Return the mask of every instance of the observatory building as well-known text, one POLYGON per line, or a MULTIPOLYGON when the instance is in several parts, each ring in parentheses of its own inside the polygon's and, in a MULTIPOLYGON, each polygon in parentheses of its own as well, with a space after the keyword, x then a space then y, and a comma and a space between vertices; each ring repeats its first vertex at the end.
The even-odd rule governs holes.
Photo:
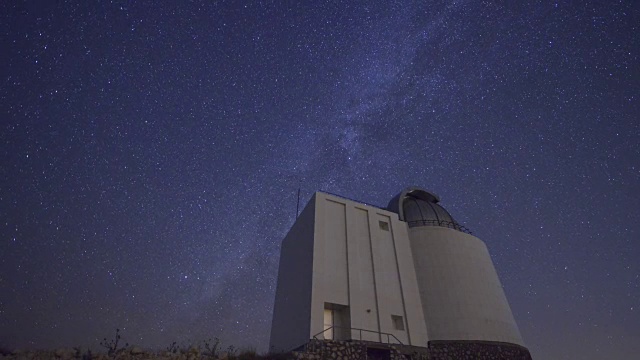
POLYGON ((287 351, 304 348, 310 341, 337 342, 356 342, 370 346, 394 345, 434 351, 430 358, 437 359, 437 349, 448 349, 449 355, 459 351, 469 354, 476 351, 491 355, 493 359, 514 358, 530 359, 485 244, 459 223, 440 205, 438 196, 416 187, 410 187, 397 194, 384 209, 323 192, 316 192, 306 206, 284 239, 282 245, 270 341, 271 351, 287 351))

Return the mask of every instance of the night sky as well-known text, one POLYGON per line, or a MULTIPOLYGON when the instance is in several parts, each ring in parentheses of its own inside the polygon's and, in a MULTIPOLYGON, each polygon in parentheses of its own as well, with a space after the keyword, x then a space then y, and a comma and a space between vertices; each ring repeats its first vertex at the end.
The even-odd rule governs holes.
POLYGON ((50 348, 81 345, 99 349, 98 342, 120 328, 125 341, 150 348, 220 337, 224 344, 267 350, 281 241, 295 219, 297 189, 301 187, 301 206, 319 189, 383 207, 402 188, 415 185, 437 193, 453 216, 487 243, 523 337, 534 359, 629 359, 640 354, 640 4, 636 1, 519 2, 431 1, 256 2, 194 1, 133 2, 1 1, 0 10, 0 345, 9 348, 50 348))

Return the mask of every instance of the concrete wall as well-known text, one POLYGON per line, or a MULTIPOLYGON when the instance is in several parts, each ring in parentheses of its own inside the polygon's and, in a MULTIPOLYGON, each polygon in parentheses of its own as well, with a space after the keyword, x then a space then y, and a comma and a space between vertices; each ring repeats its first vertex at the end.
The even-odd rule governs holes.
MULTIPOLYGON (((358 324, 361 328, 379 331, 379 319, 377 295, 377 291, 374 276, 374 265, 372 255, 371 234, 369 215, 367 210, 360 208, 353 208, 353 210, 348 212, 350 226, 348 230, 348 238, 352 240, 347 243, 348 247, 348 253, 351 266, 359 271, 349 271, 349 282, 351 285, 351 291, 360 295, 354 296, 350 299, 350 306, 355 309, 362 309, 362 311, 352 311, 351 316, 353 324, 358 324)), ((366 332, 362 334, 362 340, 376 341, 380 341, 380 335, 366 332)), ((353 332, 352 338, 360 339, 360 334, 353 332)))
POLYGON ((377 345, 378 350, 385 350, 386 354, 378 352, 377 357, 373 354, 368 354, 372 347, 370 343, 357 341, 338 341, 316 340, 310 342, 305 348, 291 354, 291 359, 300 360, 357 360, 383 358, 391 360, 403 360, 407 359, 420 360, 532 360, 531 355, 527 349, 519 345, 496 342, 470 341, 441 341, 429 342, 428 348, 418 348, 410 346, 403 346, 395 345, 383 346, 377 345))
POLYGON ((313 255, 313 246, 315 207, 315 197, 313 197, 302 212, 282 243, 275 300, 270 342, 270 350, 278 352, 291 350, 308 342, 310 329, 311 295, 311 286, 313 255))
MULTIPOLYGON (((381 346, 379 345, 372 348, 370 343, 363 341, 342 341, 320 340, 313 340, 303 349, 291 353, 291 359, 296 360, 353 360, 376 359, 401 360, 406 360, 408 357, 401 352, 396 345, 381 346)), ((411 360, 429 360, 427 351, 420 353, 409 353, 411 360)))
MULTIPOLYGON (((323 331, 323 315, 325 303, 349 307, 350 327, 394 334, 404 344, 427 346, 427 332, 421 305, 406 224, 398 220, 397 214, 324 193, 316 193, 315 234, 313 253, 313 283, 311 299, 311 328, 310 337, 323 331), (404 322, 404 330, 393 329, 392 315, 401 316, 404 322), (388 223, 388 230, 380 229, 379 220, 388 223)), ((388 338, 381 339, 378 334, 363 332, 361 339, 386 342, 388 338)), ((360 339, 360 331, 352 331, 351 338, 360 339)))
POLYGON ((475 360, 533 360, 527 348, 515 344, 496 342, 474 341, 430 341, 428 351, 429 355, 428 360, 448 360, 452 359, 475 360))
POLYGON ((422 302, 430 340, 477 340, 496 341, 524 345, 503 290, 485 244, 479 239, 471 235, 451 229, 432 226, 409 228, 409 234, 422 302))

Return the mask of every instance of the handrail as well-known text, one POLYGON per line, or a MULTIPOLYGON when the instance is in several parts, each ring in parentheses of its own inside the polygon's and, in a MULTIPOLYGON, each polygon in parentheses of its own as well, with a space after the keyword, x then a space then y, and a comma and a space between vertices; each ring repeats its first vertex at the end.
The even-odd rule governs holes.
POLYGON ((363 341, 362 340, 362 332, 368 332, 377 334, 381 335, 380 339, 382 340, 382 335, 386 335, 387 337, 387 342, 388 344, 392 344, 390 340, 391 336, 392 337, 396 340, 398 344, 403 345, 404 345, 395 335, 388 333, 358 328, 354 328, 338 326, 331 326, 326 329, 314 335, 313 338, 316 340, 321 340, 316 337, 326 332, 327 331, 335 328, 342 329, 356 330, 360 332, 360 336, 359 340, 363 341))
POLYGON ((437 220, 419 220, 409 221, 408 224, 409 227, 424 226, 436 226, 449 228, 473 235, 473 233, 466 227, 455 222, 443 220, 437 220))

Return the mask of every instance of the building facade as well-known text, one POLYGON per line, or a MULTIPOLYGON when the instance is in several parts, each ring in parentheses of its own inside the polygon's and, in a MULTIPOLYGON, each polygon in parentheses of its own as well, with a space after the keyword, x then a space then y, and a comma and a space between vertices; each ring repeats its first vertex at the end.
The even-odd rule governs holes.
POLYGON ((485 244, 456 222, 440 204, 437 196, 419 188, 407 188, 392 199, 386 209, 376 207, 322 192, 315 193, 300 215, 283 241, 282 246, 271 334, 270 347, 272 351, 287 351, 301 347, 313 339, 342 340, 360 340, 375 343, 393 343, 427 348, 433 342, 473 342, 524 345, 485 244))

